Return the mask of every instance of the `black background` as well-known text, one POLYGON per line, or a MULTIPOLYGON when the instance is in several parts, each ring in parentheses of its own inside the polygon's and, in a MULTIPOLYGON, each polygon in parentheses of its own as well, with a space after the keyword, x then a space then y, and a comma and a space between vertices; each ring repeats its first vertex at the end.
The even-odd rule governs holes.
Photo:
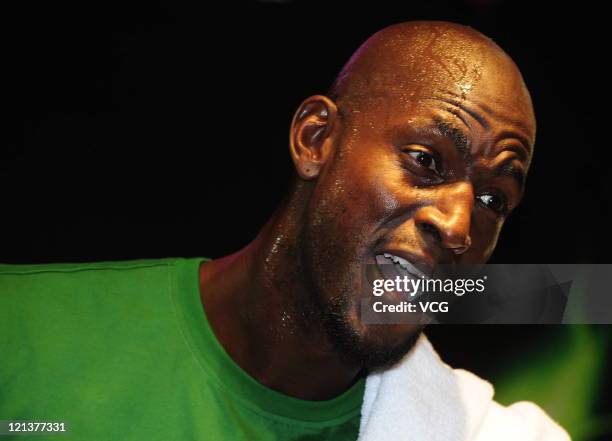
MULTIPOLYGON (((524 263, 609 263, 610 236, 610 121, 609 28, 604 10, 585 2, 535 8, 534 2, 472 0, 448 2, 270 2, 209 4, 205 2, 96 2, 31 4, 4 11, 3 106, 7 114, 0 147, 0 235, 0 262, 17 263, 111 260, 173 256, 201 256, 218 257, 240 249, 252 239, 278 203, 285 190, 291 167, 287 148, 288 130, 293 111, 309 95, 324 92, 348 57, 370 35, 388 24, 415 19, 448 20, 470 25, 492 37, 519 64, 533 98, 538 124, 536 149, 523 204, 508 221, 492 261, 524 263)), ((430 336, 448 361, 486 376, 506 360, 515 358, 561 332, 555 327, 490 327, 485 334, 481 328, 464 326, 459 330, 431 329, 430 336)))
POLYGON ((608 262, 610 212, 609 121, 608 26, 599 22, 602 13, 584 6, 542 11, 510 1, 356 3, 327 2, 227 4, 222 11, 169 1, 165 2, 89 2, 32 6, 4 14, 10 28, 5 39, 3 102, 10 116, 0 146, 0 176, 3 192, 1 260, 9 262, 52 262, 185 255, 220 256, 243 247, 254 235, 280 200, 289 175, 288 128, 294 110, 306 96, 324 92, 348 57, 368 35, 389 24, 412 19, 446 19, 470 25, 492 37, 516 60, 532 93, 538 121, 536 152, 523 205, 509 219, 493 260, 497 262, 545 263, 608 262))

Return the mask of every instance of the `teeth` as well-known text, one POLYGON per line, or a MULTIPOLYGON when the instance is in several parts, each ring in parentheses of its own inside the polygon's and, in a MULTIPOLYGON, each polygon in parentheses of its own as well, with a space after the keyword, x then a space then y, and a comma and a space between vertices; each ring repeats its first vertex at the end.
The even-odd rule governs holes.
POLYGON ((393 262, 412 274, 419 277, 428 278, 425 274, 405 259, 402 258, 389 253, 384 253, 383 256, 388 259, 393 261, 393 262))

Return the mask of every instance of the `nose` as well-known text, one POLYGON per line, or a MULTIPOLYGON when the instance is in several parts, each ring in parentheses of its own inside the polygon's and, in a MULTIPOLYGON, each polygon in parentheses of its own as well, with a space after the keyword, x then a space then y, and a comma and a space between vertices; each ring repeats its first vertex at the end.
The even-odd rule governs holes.
POLYGON ((441 247, 449 250, 458 255, 466 252, 471 246, 470 228, 471 224, 471 216, 474 204, 474 194, 472 184, 465 182, 459 182, 435 188, 431 203, 418 209, 414 216, 416 226, 422 233, 435 241, 441 247))

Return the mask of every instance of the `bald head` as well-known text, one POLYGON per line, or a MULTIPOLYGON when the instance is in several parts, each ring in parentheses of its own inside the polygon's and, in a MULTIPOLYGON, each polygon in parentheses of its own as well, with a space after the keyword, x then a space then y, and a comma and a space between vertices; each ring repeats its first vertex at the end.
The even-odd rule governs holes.
POLYGON ((335 100, 341 110, 346 112, 362 110, 370 106, 379 106, 382 100, 393 100, 402 103, 411 104, 420 99, 433 97, 463 100, 471 97, 483 105, 494 105, 500 103, 511 106, 516 118, 530 119, 535 124, 530 96, 519 70, 509 56, 489 38, 469 27, 446 22, 432 21, 418 21, 396 24, 379 31, 362 44, 343 68, 329 92, 330 97, 335 100))

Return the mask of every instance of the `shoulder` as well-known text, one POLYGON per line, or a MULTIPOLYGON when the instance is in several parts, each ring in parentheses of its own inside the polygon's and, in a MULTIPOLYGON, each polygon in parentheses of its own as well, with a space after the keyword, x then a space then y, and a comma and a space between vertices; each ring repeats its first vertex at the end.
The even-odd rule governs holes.
POLYGON ((178 261, 185 259, 175 258, 163 258, 159 259, 148 259, 113 261, 83 262, 73 263, 58 263, 36 264, 6 264, 0 263, 0 276, 32 276, 50 274, 71 274, 83 272, 102 271, 122 271, 144 268, 156 267, 172 265, 178 261))
POLYGON ((82 308, 87 310, 104 298, 103 304, 109 306, 137 302, 142 303, 144 299, 166 298, 171 282, 175 275, 178 259, 166 258, 162 259, 76 263, 64 263, 21 265, 0 265, 0 305, 13 307, 31 313, 47 306, 64 313, 82 308))

